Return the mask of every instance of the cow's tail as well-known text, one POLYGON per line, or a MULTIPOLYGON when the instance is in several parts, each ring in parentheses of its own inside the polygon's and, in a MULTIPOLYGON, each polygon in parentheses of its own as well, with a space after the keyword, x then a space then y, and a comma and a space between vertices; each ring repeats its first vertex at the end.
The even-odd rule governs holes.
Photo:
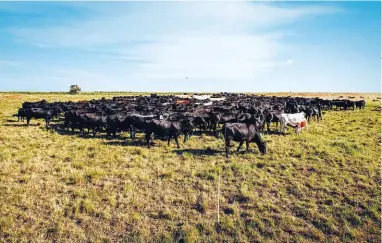
POLYGON ((223 126, 221 132, 223 135, 223 139, 226 144, 226 124, 223 124, 223 126))

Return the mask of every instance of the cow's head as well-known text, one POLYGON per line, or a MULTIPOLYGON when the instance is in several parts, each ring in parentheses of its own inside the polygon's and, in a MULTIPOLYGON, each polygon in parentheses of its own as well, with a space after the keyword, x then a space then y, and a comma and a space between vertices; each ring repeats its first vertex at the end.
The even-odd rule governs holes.
POLYGON ((194 127, 193 120, 194 119, 190 117, 188 118, 187 118, 181 121, 181 127, 182 133, 187 134, 191 133, 194 127))
POLYGON ((260 152, 261 152, 262 155, 265 155, 267 151, 266 144, 268 142, 264 141, 261 141, 263 142, 260 142, 257 144, 260 152))
POLYGON ((256 133, 254 138, 253 140, 257 145, 261 154, 264 155, 266 154, 267 150, 267 146, 266 146, 268 141, 266 141, 262 140, 261 135, 258 133, 256 133))

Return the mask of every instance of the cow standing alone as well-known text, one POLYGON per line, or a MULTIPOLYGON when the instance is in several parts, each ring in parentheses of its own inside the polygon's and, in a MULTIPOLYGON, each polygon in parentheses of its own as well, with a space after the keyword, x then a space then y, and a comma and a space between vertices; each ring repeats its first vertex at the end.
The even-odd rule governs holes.
POLYGON ((234 123, 225 123, 222 129, 222 133, 224 134, 226 153, 226 158, 228 158, 229 152, 229 148, 234 146, 229 145, 231 140, 232 140, 240 143, 237 149, 238 152, 245 140, 246 144, 246 149, 248 153, 249 147, 249 143, 254 142, 256 143, 260 151, 263 155, 266 153, 266 142, 261 140, 261 137, 254 124, 234 123))
POLYGON ((169 146, 171 138, 174 138, 178 149, 179 148, 180 148, 178 140, 179 135, 183 133, 185 137, 184 138, 184 144, 187 140, 187 138, 192 131, 193 129, 193 125, 191 120, 185 119, 179 122, 175 121, 168 121, 164 120, 152 119, 145 124, 145 136, 148 148, 150 148, 150 138, 152 133, 153 133, 158 136, 163 137, 167 137, 169 146))

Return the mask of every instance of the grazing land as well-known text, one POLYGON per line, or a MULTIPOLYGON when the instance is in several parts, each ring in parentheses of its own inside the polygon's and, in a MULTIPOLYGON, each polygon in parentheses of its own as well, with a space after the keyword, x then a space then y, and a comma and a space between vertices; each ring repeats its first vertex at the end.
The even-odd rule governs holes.
POLYGON ((329 241, 380 242, 381 234, 381 166, 381 110, 380 94, 354 94, 314 93, 298 94, 284 93, 264 95, 286 95, 331 98, 354 96, 364 96, 366 100, 365 110, 345 111, 325 111, 322 122, 311 121, 308 130, 296 135, 290 130, 286 136, 274 134, 263 136, 269 141, 267 154, 262 157, 253 143, 250 153, 235 153, 226 161, 224 150, 224 141, 211 136, 192 136, 189 141, 178 149, 173 141, 168 148, 166 141, 157 140, 150 150, 146 148, 143 135, 139 134, 134 142, 127 134, 117 139, 108 140, 103 136, 83 138, 73 134, 46 130, 43 120, 32 120, 29 127, 12 116, 24 101, 37 101, 43 99, 49 101, 86 100, 133 94, 129 93, 86 93, 74 96, 56 93, 0 93, 0 241, 80 241, 171 242, 175 241, 198 242, 248 242, 329 241), (220 222, 217 222, 217 187, 219 174, 221 175, 220 222))

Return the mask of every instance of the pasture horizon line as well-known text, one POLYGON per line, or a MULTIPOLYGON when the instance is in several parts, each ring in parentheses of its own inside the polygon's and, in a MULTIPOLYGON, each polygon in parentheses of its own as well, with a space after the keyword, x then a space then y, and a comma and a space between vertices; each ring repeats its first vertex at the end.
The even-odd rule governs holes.
MULTIPOLYGON (((146 94, 151 93, 165 94, 172 93, 176 94, 180 93, 195 94, 203 94, 208 93, 208 94, 231 93, 254 94, 305 94, 309 93, 316 94, 381 94, 382 96, 382 91, 376 92, 367 92, 359 91, 361 92, 345 91, 341 91, 337 92, 331 91, 321 91, 317 92, 309 91, 289 91, 291 92, 285 91, 248 91, 244 92, 218 91, 81 91, 79 94, 105 93, 142 93, 146 94)), ((0 89, 0 93, 4 94, 9 93, 28 93, 32 94, 45 93, 50 94, 48 93, 55 94, 69 94, 69 91, 1 91, 0 89)))

